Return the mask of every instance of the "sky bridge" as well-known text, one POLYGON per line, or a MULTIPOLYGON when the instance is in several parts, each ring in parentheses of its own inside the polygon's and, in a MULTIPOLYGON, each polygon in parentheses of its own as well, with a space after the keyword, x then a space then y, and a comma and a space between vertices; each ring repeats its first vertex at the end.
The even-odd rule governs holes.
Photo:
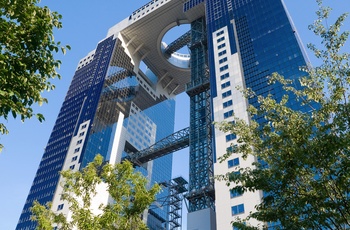
POLYGON ((130 161, 136 165, 141 165, 150 161, 171 153, 178 151, 189 146, 189 126, 172 134, 162 139, 156 143, 151 146, 147 148, 137 152, 133 152, 129 153, 129 156, 125 158, 130 161))

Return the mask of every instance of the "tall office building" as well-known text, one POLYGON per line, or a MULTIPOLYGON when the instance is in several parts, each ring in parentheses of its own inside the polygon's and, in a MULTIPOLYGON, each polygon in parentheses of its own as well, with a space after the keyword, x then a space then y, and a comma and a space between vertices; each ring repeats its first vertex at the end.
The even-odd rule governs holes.
MULTIPOLYGON (((281 99, 284 93, 281 86, 275 85, 269 85, 267 77, 273 73, 277 72, 289 79, 297 79, 306 74, 298 70, 299 68, 306 65, 306 56, 299 42, 297 34, 281 0, 235 0, 226 5, 222 0, 222 5, 211 8, 213 14, 212 21, 208 23, 208 28, 214 28, 208 34, 212 50, 210 67, 211 73, 211 84, 213 104, 213 115, 215 122, 224 120, 231 121, 233 113, 237 116, 250 122, 246 112, 248 104, 258 106, 256 97, 246 100, 236 88, 238 86, 245 88, 250 88, 258 95, 272 94, 277 100, 281 99), (219 7, 228 10, 219 17, 216 12, 219 7)), ((243 218, 247 216, 261 200, 263 192, 247 192, 243 194, 229 191, 223 182, 215 184, 217 229, 230 229, 230 224, 228 220, 233 220, 237 217, 243 218)), ((216 175, 237 171, 236 166, 247 167, 255 160, 252 156, 246 160, 234 154, 226 163, 214 163, 214 171, 216 175)), ((226 148, 231 148, 235 143, 236 136, 215 130, 215 143, 216 149, 214 157, 216 159, 226 153, 226 148)), ((298 103, 291 103, 290 106, 300 110, 298 103)), ((258 122, 263 122, 263 117, 257 117, 258 122)), ((250 224, 255 225, 259 223, 252 220, 250 224)))
MULTIPOLYGON (((129 156, 132 161, 143 165, 139 168, 150 178, 151 182, 162 182, 171 180, 172 152, 185 147, 189 146, 189 183, 186 198, 189 204, 187 230, 232 229, 230 222, 237 217, 244 218, 261 200, 262 192, 232 193, 223 182, 214 181, 214 176, 237 170, 237 166, 249 166, 256 160, 252 157, 244 160, 239 156, 233 156, 223 163, 217 161, 236 141, 236 135, 223 133, 213 127, 212 121, 233 121, 233 114, 248 121, 247 108, 248 104, 256 105, 256 98, 246 100, 238 90, 236 86, 252 88, 259 95, 273 94, 279 100, 283 93, 282 87, 269 85, 266 78, 275 71, 290 79, 298 79, 302 74, 298 67, 306 65, 304 54, 299 43, 296 31, 293 27, 282 0, 153 0, 135 11, 127 18, 114 26, 109 30, 105 39, 98 43, 97 47, 80 61, 48 143, 18 224, 16 229, 32 229, 36 226, 30 219, 30 207, 35 199, 42 203, 53 201, 53 210, 68 213, 68 206, 60 200, 59 171, 64 169, 79 170, 92 160, 97 153, 101 154, 111 163, 119 162, 124 156, 129 156), (174 134, 174 114, 175 96, 185 91, 190 99, 190 128, 174 134), (183 24, 190 24, 190 30, 179 35, 169 44, 162 42, 164 35, 172 28, 183 24), (190 54, 183 54, 178 51, 187 46, 190 54), (141 71, 143 64, 147 65, 147 71, 141 71)), ((144 215, 151 229, 178 229, 169 220, 169 216, 175 217, 169 206, 158 209, 151 209, 144 215)), ((99 195, 105 203, 108 199, 108 195, 102 190, 99 195)), ((165 190, 159 197, 167 196, 169 191, 165 190)), ((260 223, 254 221, 246 224, 256 225, 260 223)))

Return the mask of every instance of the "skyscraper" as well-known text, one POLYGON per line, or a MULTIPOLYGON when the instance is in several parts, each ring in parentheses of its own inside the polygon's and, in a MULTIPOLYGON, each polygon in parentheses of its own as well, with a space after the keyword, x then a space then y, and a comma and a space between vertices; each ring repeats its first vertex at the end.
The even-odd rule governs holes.
MULTIPOLYGON (((258 95, 272 94, 278 100, 282 99, 283 92, 282 87, 275 85, 269 85, 267 77, 273 73, 277 72, 289 79, 297 79, 306 73, 299 71, 299 67, 306 65, 306 57, 298 40, 297 33, 286 11, 283 1, 277 0, 238 0, 221 7, 227 7, 226 22, 222 19, 226 16, 215 18, 215 8, 213 17, 211 38, 212 44, 212 69, 215 68, 215 77, 213 73, 211 84, 213 103, 213 113, 215 121, 233 121, 232 114, 248 121, 247 110, 248 103, 257 106, 257 98, 244 99, 235 87, 250 88, 258 95)), ((216 196, 217 229, 229 229, 230 225, 228 220, 232 220, 236 217, 244 217, 261 201, 262 192, 247 192, 243 194, 228 191, 227 186, 222 182, 217 182, 215 186, 216 196)), ((214 173, 218 175, 236 171, 235 166, 248 166, 257 159, 252 158, 245 160, 234 154, 226 163, 214 163, 214 173)), ((226 153, 226 149, 235 144, 235 135, 227 134, 215 130, 215 159, 226 153)), ((289 106, 299 109, 296 103, 289 106)), ((263 118, 257 117, 258 121, 262 122, 263 118)))
MULTIPOLYGON (((257 104, 254 99, 246 100, 236 88, 238 86, 251 88, 259 95, 273 94, 278 100, 283 94, 281 87, 267 85, 267 77, 274 72, 278 72, 288 78, 294 79, 300 77, 302 73, 297 69, 307 63, 299 44, 296 32, 281 0, 191 0, 187 1, 165 0, 153 0, 135 11, 127 18, 114 26, 109 30, 105 39, 98 43, 97 47, 80 61, 57 119, 16 229, 32 229, 36 226, 30 219, 30 208, 34 199, 42 203, 53 202, 53 210, 68 213, 68 207, 60 200, 59 171, 67 169, 79 170, 92 160, 98 152, 111 163, 119 162, 122 157, 130 155, 157 143, 174 132, 174 122, 175 96, 183 92, 187 93, 190 98, 190 126, 187 134, 176 139, 168 146, 162 146, 163 150, 151 154, 140 169, 154 182, 162 182, 171 180, 172 155, 168 153, 189 145, 189 191, 186 196, 189 202, 188 229, 232 229, 230 222, 236 217, 245 217, 261 199, 261 192, 239 194, 231 193, 224 183, 214 181, 214 176, 234 171, 236 166, 250 165, 255 158, 245 160, 235 156, 222 163, 217 162, 218 157, 226 153, 226 149, 235 144, 235 135, 219 132, 212 126, 213 121, 233 121, 233 114, 248 121, 247 104, 257 104), (163 36, 172 28, 184 24, 190 24, 191 30, 175 37, 173 42, 169 44, 162 42, 163 36), (190 54, 182 54, 177 51, 187 45, 190 54), (147 70, 141 67, 147 65, 147 70)), ((149 209, 147 222, 151 229, 162 229, 172 227, 167 224, 168 214, 168 206, 161 209, 149 209)), ((166 189, 159 197, 167 196, 166 189)))

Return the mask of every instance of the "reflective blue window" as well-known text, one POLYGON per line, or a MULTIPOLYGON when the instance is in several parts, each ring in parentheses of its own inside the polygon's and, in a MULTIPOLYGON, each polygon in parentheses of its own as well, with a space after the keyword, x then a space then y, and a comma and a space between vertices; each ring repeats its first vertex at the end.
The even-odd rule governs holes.
POLYGON ((237 156, 237 158, 229 160, 228 163, 228 168, 231 168, 235 166, 239 165, 239 159, 237 156))
POLYGON ((244 213, 244 204, 238 204, 240 205, 232 206, 231 209, 232 215, 236 215, 239 214, 244 213))
POLYGON ((60 204, 59 206, 58 204, 57 211, 58 211, 63 209, 64 205, 65 204, 60 204))
POLYGON ((235 189, 231 189, 230 192, 230 198, 234 198, 242 195, 244 193, 235 189))
MULTIPOLYGON (((228 152, 232 153, 235 149, 237 146, 238 145, 233 145, 229 146, 226 150, 228 152)), ((233 123, 235 122, 233 121, 232 121, 233 123)))
POLYGON ((228 65, 227 65, 220 67, 220 72, 221 72, 228 69, 228 65))
POLYGON ((221 81, 222 80, 223 80, 229 77, 229 73, 226 73, 220 76, 221 81))
POLYGON ((222 30, 218 32, 217 31, 216 36, 219 36, 223 34, 225 32, 222 30))
POLYGON ((232 141, 232 140, 236 139, 236 135, 234 134, 230 134, 226 135, 226 142, 232 141))
POLYGON ((233 104, 232 100, 230 100, 228 101, 223 103, 223 108, 226 108, 232 105, 233 104))
POLYGON ((218 43, 226 39, 223 37, 222 37, 218 39, 217 40, 218 43))
POLYGON ((218 53, 218 55, 219 57, 227 53, 227 52, 228 51, 224 50, 218 53))
POLYGON ((233 110, 231 110, 229 111, 224 113, 224 119, 228 118, 233 116, 233 110))
POLYGON ((225 98, 231 95, 232 93, 230 89, 229 91, 225 91, 227 92, 222 93, 222 98, 225 98))
POLYGON ((218 49, 220 49, 226 46, 226 44, 224 43, 220 45, 219 44, 218 49))
POLYGON ((226 88, 230 86, 230 81, 223 83, 221 86, 222 89, 226 88))
POLYGON ((227 57, 226 57, 224 58, 223 58, 219 60, 219 64, 221 64, 227 61, 227 57))

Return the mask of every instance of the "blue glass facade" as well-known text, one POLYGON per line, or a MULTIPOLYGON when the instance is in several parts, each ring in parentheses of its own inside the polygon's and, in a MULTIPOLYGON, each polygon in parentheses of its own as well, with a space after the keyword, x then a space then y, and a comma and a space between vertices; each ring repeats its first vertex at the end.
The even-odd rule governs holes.
MULTIPOLYGON (((175 108, 175 100, 167 100, 156 105, 151 108, 144 110, 144 113, 153 121, 157 124, 156 137, 156 142, 168 136, 174 132, 175 108)), ((171 177, 172 162, 173 154, 169 154, 160 158, 153 160, 151 184, 165 182, 170 181, 171 177)), ((148 218, 147 223, 148 227, 152 230, 162 229, 166 226, 166 222, 168 219, 168 214, 169 208, 167 204, 160 209, 153 205, 152 204, 149 213, 153 214, 148 218)), ((165 197, 168 197, 169 193, 168 189, 164 189, 161 193, 157 194, 157 200, 164 200, 165 197)))
MULTIPOLYGON (((281 0, 268 0, 240 1, 233 1, 233 11, 239 46, 245 78, 245 82, 247 87, 252 89, 258 95, 263 95, 272 94, 278 101, 285 93, 279 85, 268 85, 267 79, 272 73, 277 72, 286 78, 291 79, 297 79, 306 74, 298 69, 302 66, 306 66, 305 58, 297 40, 296 32, 292 27, 281 0)), ((251 98, 249 103, 257 106, 257 98, 251 98)), ((297 104, 291 106, 299 108, 297 104)), ((294 82, 298 85, 298 80, 294 82)))
POLYGON ((43 204, 52 201, 60 177, 59 173, 62 169, 65 159, 72 137, 75 133, 80 120, 84 120, 93 119, 98 101, 98 97, 104 82, 104 75, 107 70, 110 57, 113 50, 114 41, 112 38, 108 38, 97 45, 95 54, 85 67, 77 70, 72 80, 71 84, 56 121, 41 161, 22 212, 16 229, 35 229, 36 224, 30 220, 31 213, 30 208, 35 200, 43 204))

